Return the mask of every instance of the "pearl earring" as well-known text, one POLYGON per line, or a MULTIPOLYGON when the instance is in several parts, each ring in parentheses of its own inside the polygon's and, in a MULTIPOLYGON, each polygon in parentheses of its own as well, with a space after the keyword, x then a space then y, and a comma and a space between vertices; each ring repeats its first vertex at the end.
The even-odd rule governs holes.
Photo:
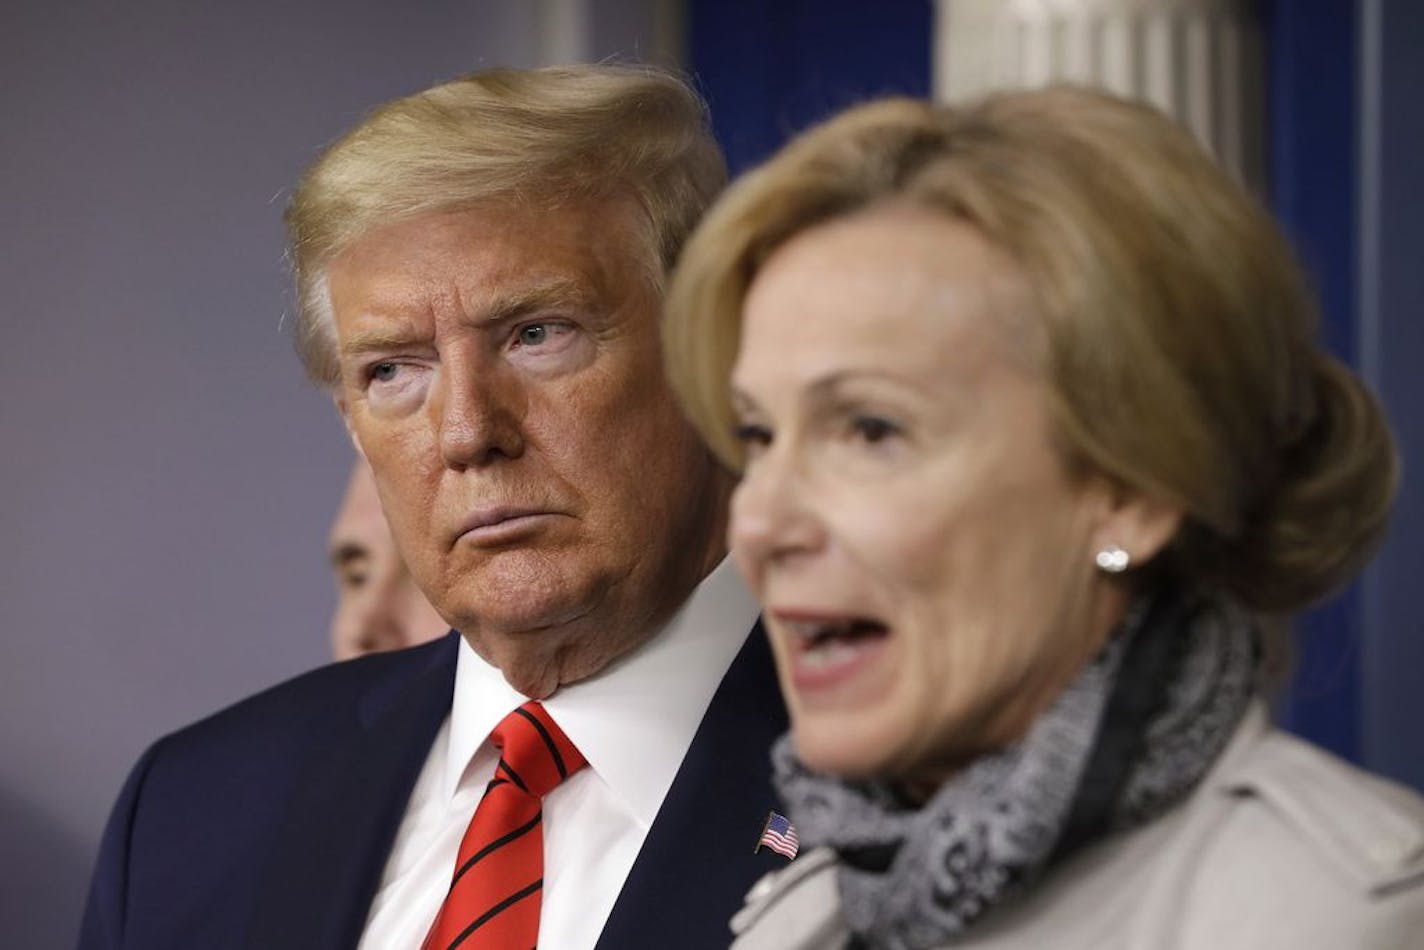
POLYGON ((1131 558, 1127 551, 1114 544, 1109 544, 1098 551, 1095 556, 1095 562, 1098 568, 1107 574, 1119 574, 1126 570, 1131 562, 1131 558))

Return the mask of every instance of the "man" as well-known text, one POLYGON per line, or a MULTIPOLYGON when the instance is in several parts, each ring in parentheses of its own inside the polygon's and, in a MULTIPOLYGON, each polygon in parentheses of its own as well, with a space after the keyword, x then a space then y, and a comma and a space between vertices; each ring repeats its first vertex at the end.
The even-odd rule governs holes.
POLYGON ((330 634, 334 659, 343 660, 381 651, 404 648, 437 639, 451 629, 418 589, 397 548, 379 500, 373 474, 364 459, 358 457, 352 468, 343 499, 332 526, 328 547, 330 564, 337 584, 337 604, 332 619, 330 634))
POLYGON ((81 947, 531 947, 725 947, 728 918, 770 858, 752 853, 772 799, 766 748, 786 724, 753 602, 723 559, 727 481, 675 408, 662 374, 658 310, 665 271, 725 175, 699 100, 679 81, 645 69, 593 66, 472 76, 387 105, 330 148, 303 179, 287 212, 300 299, 298 346, 310 375, 329 389, 357 447, 370 463, 392 531, 418 585, 460 636, 313 672, 159 742, 143 757, 120 797, 104 841, 81 940, 81 947))

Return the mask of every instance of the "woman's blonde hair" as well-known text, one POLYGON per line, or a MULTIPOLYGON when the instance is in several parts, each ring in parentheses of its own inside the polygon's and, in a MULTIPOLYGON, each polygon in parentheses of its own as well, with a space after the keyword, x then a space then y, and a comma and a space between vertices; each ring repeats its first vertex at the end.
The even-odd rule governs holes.
POLYGON ((1393 441, 1377 403, 1350 371, 1316 345, 1314 300, 1287 243, 1264 211, 1221 171, 1183 129, 1150 107, 1085 90, 1062 87, 1002 94, 959 108, 887 99, 856 108, 800 136, 766 164, 735 183, 690 239, 670 287, 665 333, 668 369, 685 408, 720 456, 735 468, 739 463, 727 386, 739 343, 742 302, 762 263, 794 234, 884 201, 908 202, 970 224, 1016 262, 1035 303, 1055 430, 1071 466, 1182 506, 1186 522, 1158 565, 1189 586, 1224 588, 1249 607, 1266 612, 1286 612, 1317 600, 1352 576, 1372 552, 1384 530, 1398 474, 1393 441))
POLYGON ((701 99, 678 76, 652 67, 610 63, 525 70, 499 69, 468 75, 382 106, 326 150, 304 174, 285 212, 289 255, 298 288, 295 345, 309 376, 321 385, 334 385, 337 379, 334 332, 324 274, 331 260, 371 228, 401 218, 497 200, 554 206, 566 201, 630 196, 645 215, 644 248, 629 249, 646 257, 649 277, 658 287, 690 231, 725 183, 727 174, 701 99))

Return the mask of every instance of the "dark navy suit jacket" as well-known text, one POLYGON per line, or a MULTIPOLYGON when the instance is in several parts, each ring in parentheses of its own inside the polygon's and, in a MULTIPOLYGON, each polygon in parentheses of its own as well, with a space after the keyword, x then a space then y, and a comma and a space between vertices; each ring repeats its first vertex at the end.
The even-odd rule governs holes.
MULTIPOLYGON (((266 950, 348 950, 357 944, 407 799, 452 700, 458 636, 453 633, 433 644, 322 668, 258 695, 157 742, 139 761, 123 789, 105 831, 79 940, 80 950, 219 950, 239 947, 266 950)), ((758 627, 747 640, 718 689, 601 935, 599 949, 727 947, 728 921, 752 883, 780 859, 753 851, 768 809, 774 806, 767 749, 786 723, 765 638, 758 627)))

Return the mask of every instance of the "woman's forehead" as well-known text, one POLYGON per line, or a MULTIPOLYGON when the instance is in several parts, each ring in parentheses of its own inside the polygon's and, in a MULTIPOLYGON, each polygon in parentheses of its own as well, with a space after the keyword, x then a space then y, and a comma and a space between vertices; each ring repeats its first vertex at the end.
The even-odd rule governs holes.
POLYGON ((1023 352, 1032 322, 1026 315, 1031 302, 1017 266, 968 225, 931 211, 896 205, 841 218, 798 234, 775 252, 754 279, 744 303, 740 371, 748 370, 747 361, 765 360, 767 372, 785 372, 785 361, 794 357, 803 364, 827 361, 824 372, 834 372, 845 361, 866 360, 928 371, 969 369, 979 362, 1023 352))

